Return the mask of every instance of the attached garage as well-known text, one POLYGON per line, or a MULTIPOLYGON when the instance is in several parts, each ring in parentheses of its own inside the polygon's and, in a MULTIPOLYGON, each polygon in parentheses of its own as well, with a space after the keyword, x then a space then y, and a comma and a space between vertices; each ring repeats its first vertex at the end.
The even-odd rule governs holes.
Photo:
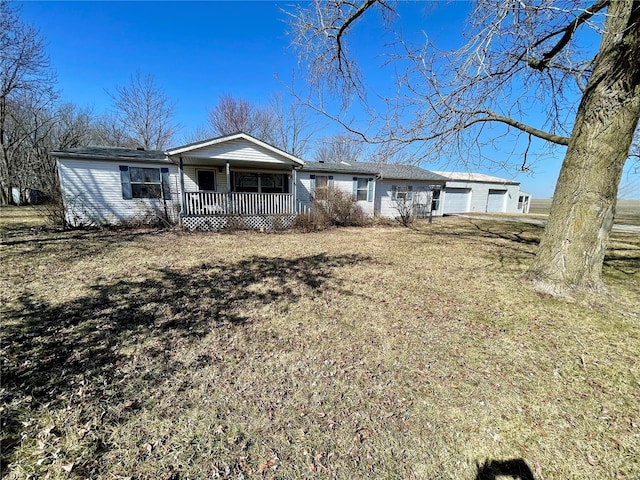
POLYGON ((520 213, 528 211, 525 207, 525 196, 520 191, 520 184, 516 181, 477 173, 459 172, 434 172, 448 178, 443 194, 443 214, 484 213, 488 212, 497 213, 520 213))
POLYGON ((504 212, 505 210, 507 194, 507 190, 489 189, 487 199, 486 212, 504 212))
POLYGON ((471 189, 467 188, 455 188, 447 187, 445 189, 443 213, 445 214, 458 213, 464 213, 469 211, 469 208, 471 196, 471 189))

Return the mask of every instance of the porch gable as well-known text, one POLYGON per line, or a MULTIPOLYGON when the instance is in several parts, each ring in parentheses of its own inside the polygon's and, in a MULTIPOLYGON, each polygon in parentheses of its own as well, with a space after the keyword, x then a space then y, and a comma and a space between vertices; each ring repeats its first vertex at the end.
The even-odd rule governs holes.
POLYGON ((186 164, 197 164, 222 165, 228 161, 235 165, 265 164, 272 167, 298 167, 304 165, 304 161, 282 150, 244 133, 240 132, 235 134, 202 141, 171 149, 166 152, 171 159, 183 158, 186 164))

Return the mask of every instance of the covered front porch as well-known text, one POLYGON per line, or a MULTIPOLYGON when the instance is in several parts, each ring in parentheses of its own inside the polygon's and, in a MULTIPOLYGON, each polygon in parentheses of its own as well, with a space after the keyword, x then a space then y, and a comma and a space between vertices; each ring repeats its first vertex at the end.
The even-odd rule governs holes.
POLYGON ((291 226, 298 211, 296 195, 296 169, 303 165, 302 160, 245 134, 239 134, 192 144, 169 151, 169 156, 179 167, 179 177, 181 197, 181 223, 187 229, 218 230, 228 228, 259 229, 279 229, 291 226))

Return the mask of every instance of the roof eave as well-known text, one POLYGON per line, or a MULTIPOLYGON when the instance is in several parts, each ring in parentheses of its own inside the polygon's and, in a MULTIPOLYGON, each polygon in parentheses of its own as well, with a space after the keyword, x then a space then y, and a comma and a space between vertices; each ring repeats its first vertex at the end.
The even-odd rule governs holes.
POLYGON ((143 162, 170 163, 174 163, 170 158, 166 157, 162 159, 158 158, 140 158, 125 156, 104 155, 92 154, 86 154, 55 151, 49 153, 50 156, 60 159, 60 158, 79 159, 105 160, 112 161, 134 161, 143 162))

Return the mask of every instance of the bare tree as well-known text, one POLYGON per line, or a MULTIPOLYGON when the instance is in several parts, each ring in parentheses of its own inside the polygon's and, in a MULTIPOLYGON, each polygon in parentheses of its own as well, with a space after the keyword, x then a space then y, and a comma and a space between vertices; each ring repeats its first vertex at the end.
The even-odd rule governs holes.
POLYGON ((65 103, 56 107, 53 113, 53 126, 50 133, 49 145, 50 151, 55 150, 59 150, 92 144, 95 126, 92 112, 88 109, 84 109, 78 108, 74 103, 65 103))
MULTIPOLYGON (((275 95, 271 97, 268 105, 263 107, 251 103, 245 99, 226 94, 220 97, 218 102, 209 114, 209 124, 214 135, 228 135, 239 132, 244 132, 296 156, 303 156, 308 150, 311 137, 314 133, 306 110, 294 103, 286 105, 282 95, 275 95)), ((195 132, 198 137, 202 135, 202 130, 195 132)))
POLYGON ((183 134, 180 141, 184 144, 189 144, 199 142, 210 138, 218 134, 213 133, 210 128, 200 126, 190 131, 183 134))
POLYGON ((309 150, 311 139, 316 130, 312 127, 310 118, 308 113, 308 109, 297 103, 293 103, 285 104, 284 99, 282 94, 276 94, 271 97, 269 108, 272 114, 273 119, 270 139, 272 144, 298 157, 303 157, 309 150))
POLYGON ((5 204, 10 201, 12 188, 26 189, 25 184, 29 179, 33 156, 27 147, 45 128, 42 112, 48 108, 55 97, 53 86, 54 80, 42 40, 38 32, 32 26, 24 24, 16 12, 6 0, 1 0, 0 5, 0 203, 5 204))
POLYGON ((53 124, 42 98, 30 92, 21 95, 12 97, 6 106, 7 116, 5 123, 5 149, 8 160, 8 178, 12 203, 20 204, 26 202, 28 190, 43 190, 43 178, 42 171, 47 169, 43 165, 47 158, 46 154, 42 156, 38 147, 44 144, 53 124), (18 197, 14 197, 17 191, 18 197))
POLYGON ((274 128, 276 119, 273 114, 269 109, 260 107, 253 104, 242 98, 237 98, 228 94, 220 95, 217 105, 209 112, 209 124, 215 135, 228 135, 239 132, 244 132, 257 138, 264 141, 269 142, 271 138, 271 133, 274 128))
POLYGON ((143 76, 138 72, 131 76, 129 85, 123 86, 117 86, 113 94, 109 93, 114 103, 119 119, 124 130, 133 142, 146 149, 163 150, 175 135, 176 127, 173 122, 174 106, 167 96, 156 84, 152 75, 143 76))
POLYGON ((601 274, 606 245, 613 221, 618 186, 640 112, 640 2, 629 0, 596 0, 586 7, 581 1, 504 2, 500 0, 479 0, 469 20, 469 43, 456 52, 439 52, 425 36, 422 42, 405 41, 394 27, 395 2, 376 0, 315 2, 296 7, 291 21, 300 58, 306 66, 315 96, 313 106, 368 142, 418 146, 429 154, 454 155, 467 159, 480 155, 499 137, 509 135, 522 136, 525 146, 519 159, 522 169, 529 168, 529 143, 540 140, 567 149, 555 192, 551 214, 530 272, 535 282, 550 291, 562 291, 568 287, 604 290, 601 274), (349 37, 363 16, 379 11, 387 28, 399 36, 387 60, 398 74, 393 96, 384 99, 388 109, 378 115, 367 100, 368 89, 349 48, 349 37), (601 46, 594 58, 581 47, 581 33, 590 28, 601 35, 601 46), (354 99, 370 112, 372 120, 361 126, 348 115, 354 99), (342 97, 342 110, 330 111, 323 102, 322 91, 329 91, 342 97), (544 106, 546 116, 540 123, 531 113, 544 106))
POLYGON ((399 195, 393 200, 395 209, 398 213, 397 221, 402 225, 406 227, 410 227, 414 223, 417 214, 415 204, 412 199, 408 198, 406 192, 404 192, 404 195, 399 195))
POLYGON ((342 162, 353 163, 360 160, 364 150, 364 146, 361 140, 357 139, 353 135, 339 134, 332 137, 325 137, 318 142, 318 147, 316 150, 314 160, 329 163, 337 163, 342 162))
POLYGON ((114 113, 106 113, 99 116, 93 120, 89 143, 94 145, 135 148, 141 144, 130 136, 129 132, 126 126, 118 115, 114 113))

